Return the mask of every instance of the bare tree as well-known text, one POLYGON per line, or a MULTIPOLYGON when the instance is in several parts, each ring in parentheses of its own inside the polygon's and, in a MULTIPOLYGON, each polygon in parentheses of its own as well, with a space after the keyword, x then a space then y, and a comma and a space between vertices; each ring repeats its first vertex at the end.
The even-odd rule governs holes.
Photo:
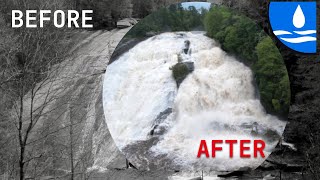
POLYGON ((84 134, 82 130, 84 129, 83 126, 85 126, 85 122, 86 118, 88 118, 85 113, 80 113, 81 109, 79 105, 73 105, 73 107, 69 105, 69 127, 68 131, 69 131, 68 135, 69 135, 67 143, 69 148, 67 148, 67 152, 69 151, 68 155, 70 160, 70 178, 71 180, 78 179, 88 179, 91 173, 87 173, 87 169, 93 164, 91 163, 92 157, 92 149, 89 144, 85 143, 87 142, 82 142, 84 141, 83 134, 84 134))
MULTIPOLYGON (((40 137, 38 133, 42 117, 48 113, 47 106, 58 97, 54 88, 55 76, 59 69, 58 63, 66 57, 67 50, 66 31, 63 29, 56 29, 53 25, 48 23, 45 28, 28 29, 23 27, 15 30, 9 30, 3 27, 2 32, 8 37, 1 42, 0 49, 1 47, 2 70, 0 84, 1 91, 4 97, 6 106, 1 107, 1 116, 7 127, 5 128, 9 131, 15 129, 11 132, 8 132, 9 136, 5 138, 11 145, 17 155, 19 180, 25 179, 26 170, 28 165, 34 160, 42 158, 43 153, 35 153, 34 146, 30 146, 30 142, 40 137)), ((27 9, 32 7, 35 9, 48 9, 57 8, 57 4, 51 3, 49 7, 48 2, 36 1, 18 1, 11 4, 12 7, 6 10, 14 9, 27 9)), ((14 159, 11 159, 9 164, 15 164, 14 159)))

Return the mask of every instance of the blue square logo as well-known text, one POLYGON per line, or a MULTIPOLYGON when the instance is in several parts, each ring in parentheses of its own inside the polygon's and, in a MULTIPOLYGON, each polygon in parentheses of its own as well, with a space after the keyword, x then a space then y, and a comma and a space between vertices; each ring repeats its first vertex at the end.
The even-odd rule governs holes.
POLYGON ((271 2, 269 9, 269 18, 273 32, 282 43, 293 50, 303 53, 317 53, 317 36, 316 25, 317 27, 316 18, 316 2, 271 2))

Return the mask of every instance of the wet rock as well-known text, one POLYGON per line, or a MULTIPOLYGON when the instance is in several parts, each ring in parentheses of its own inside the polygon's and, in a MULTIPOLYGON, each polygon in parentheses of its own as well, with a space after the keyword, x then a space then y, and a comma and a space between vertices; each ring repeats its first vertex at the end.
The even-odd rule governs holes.
POLYGON ((218 177, 228 178, 229 177, 238 177, 242 176, 247 172, 251 170, 249 167, 244 167, 240 168, 240 169, 236 171, 228 172, 221 174, 218 175, 218 177))
POLYGON ((164 111, 160 112, 158 116, 157 117, 154 122, 155 122, 155 125, 158 125, 159 124, 169 116, 172 112, 172 108, 168 108, 164 111))
POLYGON ((139 141, 129 144, 122 149, 121 151, 125 154, 129 161, 133 163, 139 170, 144 170, 142 171, 149 170, 162 170, 167 167, 172 167, 172 169, 181 169, 180 165, 175 165, 173 161, 169 158, 167 154, 156 154, 150 149, 153 147, 160 141, 160 137, 155 136, 145 140, 139 141), (149 159, 153 159, 150 162, 149 159))
POLYGON ((190 54, 191 53, 190 46, 190 41, 188 40, 187 39, 184 43, 183 53, 186 54, 190 54))
POLYGON ((138 21, 132 18, 126 18, 124 19, 123 19, 117 22, 117 28, 121 29, 130 27, 136 24, 138 21))
POLYGON ((198 177, 190 179, 191 180, 202 180, 202 178, 201 177, 198 177))
POLYGON ((159 171, 161 170, 153 171, 143 171, 137 170, 133 168, 130 168, 128 169, 119 170, 115 169, 107 169, 106 171, 102 172, 96 171, 91 173, 90 178, 88 179, 97 180, 107 180, 105 179, 112 180, 160 180, 168 179, 173 173, 174 172, 163 171, 165 170, 159 171))
POLYGON ((271 174, 266 175, 263 179, 264 180, 272 180, 277 178, 275 177, 271 174))
POLYGON ((276 165, 267 161, 264 161, 259 167, 259 169, 267 171, 270 170, 275 170, 277 168, 276 165))
POLYGON ((167 128, 163 126, 155 125, 150 132, 149 135, 153 136, 157 136, 162 135, 167 131, 167 128))
POLYGON ((146 34, 147 37, 151 37, 157 35, 157 33, 152 31, 148 32, 146 34))
POLYGON ((173 76, 176 81, 177 85, 178 88, 183 81, 188 75, 189 74, 194 71, 194 63, 192 62, 179 62, 170 69, 173 71, 173 76))
POLYGON ((131 26, 131 24, 127 21, 126 21, 120 20, 122 21, 118 21, 117 24, 117 28, 121 29, 126 28, 131 26))
POLYGON ((276 139, 278 139, 276 140, 280 139, 281 136, 274 130, 268 129, 266 129, 263 135, 268 139, 266 140, 273 141, 276 139))
POLYGON ((244 171, 235 171, 225 174, 221 174, 217 176, 219 177, 226 178, 230 177, 234 177, 237 176, 235 177, 244 176, 242 175, 246 172, 244 171))
POLYGON ((263 126, 256 122, 252 123, 244 123, 240 126, 244 132, 245 131, 250 132, 251 135, 256 137, 260 137, 261 136, 265 138, 266 138, 266 140, 271 142, 275 140, 279 140, 281 136, 279 135, 277 131, 270 129, 267 128, 263 126))
POLYGON ((113 63, 116 60, 123 54, 127 52, 138 44, 146 39, 147 38, 123 38, 116 48, 110 59, 109 64, 113 63))
POLYGON ((155 133, 155 131, 158 126, 159 125, 155 125, 150 132, 149 135, 153 136, 155 133))
POLYGON ((299 164, 291 164, 283 162, 279 162, 275 160, 267 160, 264 162, 269 163, 267 164, 269 165, 264 167, 269 167, 269 168, 271 167, 275 169, 279 169, 284 171, 287 172, 301 172, 303 170, 304 166, 299 164))
POLYGON ((152 136, 157 135, 162 135, 168 130, 163 126, 161 126, 161 124, 172 112, 172 108, 168 108, 164 111, 160 112, 156 119, 155 118, 154 123, 152 129, 149 134, 150 135, 152 136))
POLYGON ((285 148, 286 150, 293 151, 297 151, 297 150, 294 144, 285 142, 284 140, 281 144, 282 148, 285 148))

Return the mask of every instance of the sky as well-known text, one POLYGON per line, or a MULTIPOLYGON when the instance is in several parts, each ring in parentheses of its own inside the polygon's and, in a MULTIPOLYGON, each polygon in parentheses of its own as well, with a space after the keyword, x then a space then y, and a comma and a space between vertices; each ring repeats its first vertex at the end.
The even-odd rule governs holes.
POLYGON ((201 8, 204 8, 209 10, 211 5, 211 3, 203 2, 186 2, 184 3, 180 3, 182 4, 182 8, 183 7, 186 9, 188 9, 188 7, 193 6, 198 10, 201 10, 201 8))

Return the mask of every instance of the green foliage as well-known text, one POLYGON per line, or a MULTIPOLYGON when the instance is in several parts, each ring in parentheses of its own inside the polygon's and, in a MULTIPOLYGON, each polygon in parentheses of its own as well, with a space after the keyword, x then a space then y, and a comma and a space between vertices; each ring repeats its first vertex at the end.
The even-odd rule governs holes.
POLYGON ((254 67, 256 75, 256 79, 260 90, 262 101, 265 106, 269 111, 283 115, 287 114, 290 102, 290 91, 289 80, 286 68, 283 63, 282 57, 277 49, 273 43, 272 38, 266 37, 260 41, 256 47, 257 57, 258 55, 258 60, 254 67))
POLYGON ((200 13, 196 8, 192 6, 185 10, 180 4, 176 5, 173 5, 168 8, 163 8, 153 13, 140 21, 138 25, 133 27, 130 31, 127 36, 130 37, 146 37, 148 32, 158 33, 171 31, 175 32, 176 31, 183 31, 200 30, 204 30, 203 23, 203 18, 207 11, 203 9, 200 13))
POLYGON ((204 18, 204 25, 208 36, 218 41, 221 45, 222 49, 229 53, 234 55, 245 64, 251 67, 254 72, 257 84, 259 88, 261 101, 268 113, 277 114, 275 115, 285 116, 288 112, 290 101, 290 91, 289 80, 287 75, 287 71, 282 58, 278 50, 270 38, 266 36, 264 32, 250 19, 235 12, 225 7, 213 6, 204 18))
POLYGON ((228 52, 236 55, 240 58, 246 60, 246 62, 251 64, 256 60, 256 56, 255 52, 251 49, 254 49, 260 38, 261 31, 259 27, 248 18, 237 14, 233 12, 225 7, 221 7, 213 6, 207 14, 204 20, 204 23, 208 36, 213 38, 220 42, 223 49, 228 52))
POLYGON ((178 88, 183 81, 188 75, 189 74, 194 71, 194 66, 193 62, 178 62, 178 63, 168 69, 172 70, 173 76, 176 82, 178 88))
POLYGON ((172 69, 174 78, 177 79, 185 77, 188 73, 189 75, 189 70, 187 66, 186 65, 182 63, 179 63, 175 65, 175 67, 174 65, 172 69))
POLYGON ((209 37, 213 37, 217 40, 219 41, 223 41, 225 36, 225 32, 220 30, 225 29, 228 27, 226 26, 231 20, 231 12, 229 11, 224 7, 217 8, 216 6, 215 6, 210 9, 210 10, 206 15, 204 19, 204 25, 207 32, 207 34, 209 37))

